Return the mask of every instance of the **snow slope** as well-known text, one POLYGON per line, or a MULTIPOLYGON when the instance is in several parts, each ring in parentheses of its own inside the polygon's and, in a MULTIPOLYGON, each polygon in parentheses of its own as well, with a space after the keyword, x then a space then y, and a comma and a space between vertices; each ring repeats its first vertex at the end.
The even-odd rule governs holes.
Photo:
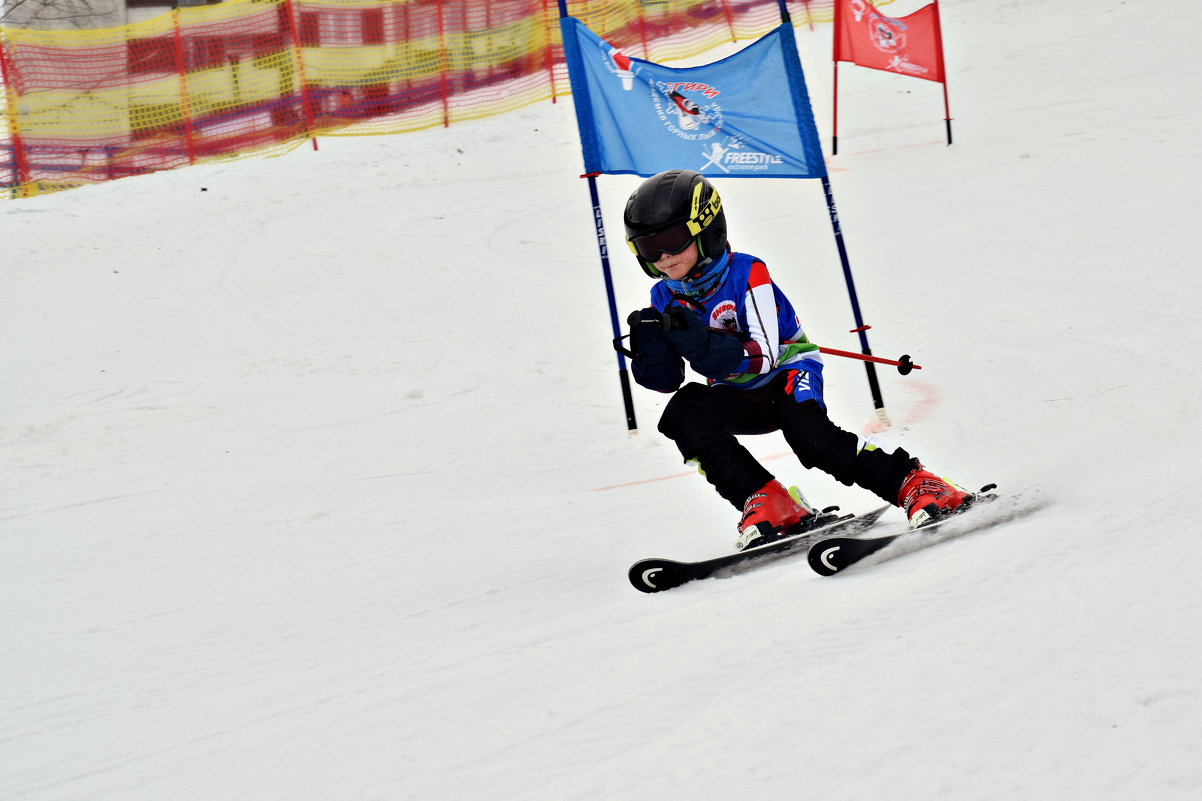
MULTIPOLYGON (((1202 347, 1195 240, 1202 70, 1192 52, 1197 5, 1184 0, 1098 1, 964 0, 943 5, 956 145, 944 147, 939 86, 841 66, 840 153, 829 165, 874 352, 912 355, 922 371, 881 376, 895 426, 881 434, 970 486, 990 481, 1044 509, 1002 528, 825 580, 796 560, 650 597, 630 588, 624 570, 639 557, 701 558, 729 548, 736 517, 654 430, 665 397, 635 389, 641 434, 627 437, 570 99, 475 124, 399 137, 326 140, 282 158, 193 168, 0 206, 3 241, 0 372, 0 797, 12 801, 455 799, 759 798, 1192 800, 1202 794, 1201 544, 1188 489, 1199 479, 1195 355, 1202 347)), ((853 350, 852 320, 819 186, 812 182, 720 182, 735 245, 767 260, 816 342, 853 350)), ((621 208, 637 178, 600 179, 621 312, 642 306, 649 285, 620 245, 621 208)), ((864 512, 876 499, 802 470, 777 436, 753 441, 772 470, 819 502, 864 512)), ((865 431, 874 419, 861 365, 828 358, 827 388, 834 420, 865 431)), ((798 31, 820 131, 830 141, 830 28, 798 31)))

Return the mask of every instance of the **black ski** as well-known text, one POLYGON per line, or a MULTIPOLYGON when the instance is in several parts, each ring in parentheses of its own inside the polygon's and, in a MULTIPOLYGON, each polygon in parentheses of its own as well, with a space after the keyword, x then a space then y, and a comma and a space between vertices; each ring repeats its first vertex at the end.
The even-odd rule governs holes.
POLYGON ((633 586, 642 592, 651 593, 672 589, 692 580, 707 578, 720 574, 731 575, 764 564, 809 546, 817 540, 836 533, 843 534, 862 532, 871 527, 890 506, 883 506, 864 515, 838 515, 829 510, 820 514, 813 526, 798 534, 757 547, 697 562, 683 562, 656 558, 641 560, 630 567, 628 575, 633 586))
POLYGON ((941 542, 951 537, 939 536, 938 530, 951 522, 964 520, 964 527, 957 526, 953 537, 993 526, 1014 518, 1026 512, 1020 511, 998 517, 990 517, 974 522, 972 515, 965 519, 961 517, 980 506, 996 501, 999 496, 992 491, 997 485, 990 484, 981 489, 953 513, 935 519, 919 528, 879 537, 861 538, 844 536, 822 537, 811 545, 808 555, 808 561, 813 570, 823 576, 830 576, 846 569, 899 540, 904 540, 914 546, 902 552, 907 552, 941 542))

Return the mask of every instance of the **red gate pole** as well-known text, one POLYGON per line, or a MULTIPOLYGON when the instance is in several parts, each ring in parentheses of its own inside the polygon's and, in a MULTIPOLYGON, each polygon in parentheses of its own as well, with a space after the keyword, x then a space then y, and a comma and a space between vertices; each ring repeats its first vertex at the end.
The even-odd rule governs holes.
POLYGON ((838 141, 837 128, 838 78, 838 72, 842 26, 842 0, 836 0, 834 7, 833 31, 834 43, 832 50, 833 75, 832 112, 832 156, 837 154, 838 141))
POLYGON ((945 109, 946 138, 948 146, 953 143, 949 101, 948 96, 946 67, 944 60, 940 15, 939 11, 938 0, 934 1, 934 15, 936 38, 939 48, 939 70, 942 77, 942 84, 945 109))
POLYGON ((832 126, 832 155, 837 155, 838 140, 837 131, 837 115, 838 81, 838 61, 833 61, 833 85, 832 126))

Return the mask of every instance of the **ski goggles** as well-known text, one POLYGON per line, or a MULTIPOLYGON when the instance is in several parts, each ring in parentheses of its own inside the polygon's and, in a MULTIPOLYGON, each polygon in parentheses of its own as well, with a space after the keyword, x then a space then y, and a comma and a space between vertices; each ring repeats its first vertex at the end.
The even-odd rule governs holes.
POLYGON ((662 255, 676 255, 688 248, 695 238, 694 234, 687 223, 681 223, 658 232, 644 236, 635 237, 627 240, 631 250, 647 262, 652 264, 660 259, 662 255))

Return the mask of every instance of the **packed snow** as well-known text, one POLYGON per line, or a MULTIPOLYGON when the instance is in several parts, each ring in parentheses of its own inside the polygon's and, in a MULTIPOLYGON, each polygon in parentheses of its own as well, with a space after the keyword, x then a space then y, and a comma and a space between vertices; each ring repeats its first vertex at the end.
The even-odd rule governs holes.
MULTIPOLYGON (((1193 800, 1202 796, 1202 538, 1190 492, 1201 476, 1197 427, 1202 294, 1196 255, 1202 78, 1192 39, 1199 13, 1191 1, 963 0, 942 5, 955 144, 946 147, 939 85, 840 65, 839 152, 828 164, 873 350, 884 357, 910 354, 922 370, 880 373, 892 427, 876 432, 967 487, 990 482, 1037 511, 990 530, 825 579, 797 559, 651 596, 632 589, 625 570, 640 557, 701 558, 730 550, 738 517, 655 430, 666 396, 634 388, 639 434, 627 435, 606 303, 570 97, 488 120, 404 136, 325 139, 283 157, 196 167, 0 205, 4 248, 0 365, 0 797, 9 801, 215 801, 683 799, 1193 800)), ((718 179, 735 247, 764 258, 819 344, 855 351, 852 314, 818 182, 718 179)), ((649 284, 621 243, 621 210, 638 177, 599 178, 620 315, 645 305, 649 284)), ((820 504, 867 512, 878 499, 801 468, 777 435, 750 440, 772 471, 820 504)), ((862 364, 828 356, 825 381, 832 419, 854 432, 877 428, 862 364)), ((830 147, 830 25, 798 33, 823 146, 830 147)), ((904 525, 895 509, 878 530, 904 525)))

